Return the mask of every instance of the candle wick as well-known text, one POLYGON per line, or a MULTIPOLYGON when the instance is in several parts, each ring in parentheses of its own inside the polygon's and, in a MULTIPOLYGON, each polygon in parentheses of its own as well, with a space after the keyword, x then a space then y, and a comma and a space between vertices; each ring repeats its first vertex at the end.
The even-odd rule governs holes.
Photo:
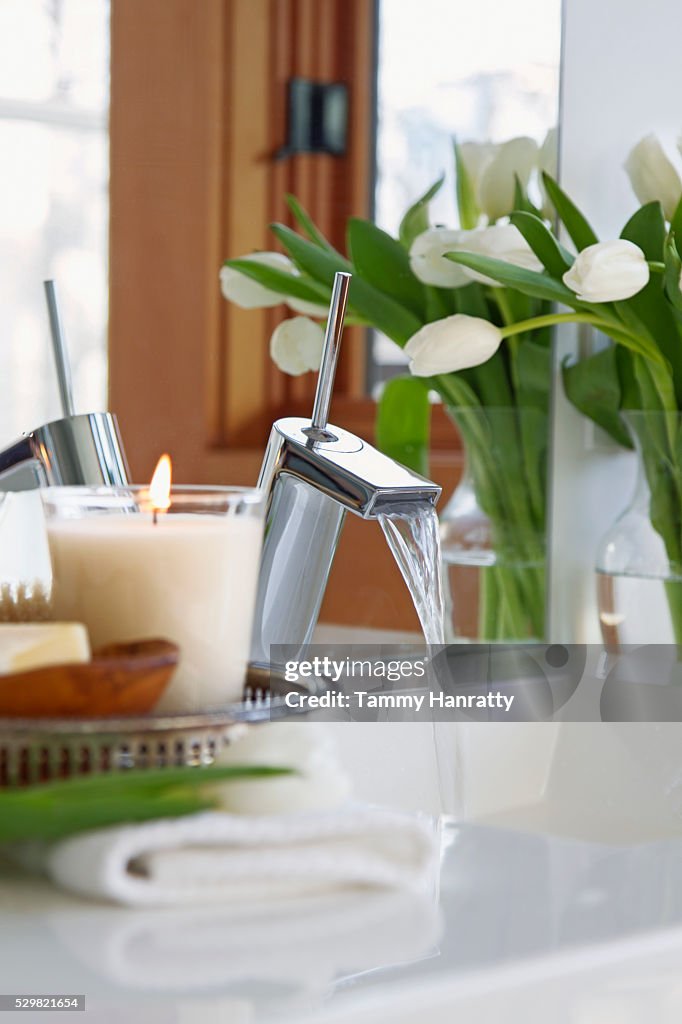
POLYGON ((155 507, 153 510, 153 525, 156 526, 158 522, 158 511, 155 507))

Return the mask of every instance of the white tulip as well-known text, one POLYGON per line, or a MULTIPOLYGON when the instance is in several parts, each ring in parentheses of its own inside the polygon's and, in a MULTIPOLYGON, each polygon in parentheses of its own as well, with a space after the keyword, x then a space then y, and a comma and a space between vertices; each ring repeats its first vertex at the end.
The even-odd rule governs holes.
MULTIPOLYGON (((228 300, 245 309, 272 307, 284 302, 285 296, 269 289, 253 279, 229 266, 223 266, 220 271, 220 281, 222 294, 228 300)), ((294 276, 298 273, 292 261, 285 255, 275 252, 256 252, 240 258, 248 261, 261 264, 294 276)))
POLYGON ((616 301, 629 298, 643 289, 649 281, 650 272, 645 255, 639 247, 628 240, 620 239, 593 244, 579 253, 572 267, 563 276, 563 282, 583 301, 595 303, 616 301))
POLYGON ((657 200, 661 202, 666 218, 671 219, 682 194, 682 181, 676 169, 665 153, 661 144, 654 134, 650 134, 638 142, 630 152, 624 165, 637 199, 642 204, 657 200))
POLYGON ((470 142, 459 143, 458 147, 459 153, 467 176, 476 194, 483 172, 495 155, 499 147, 491 142, 470 142))
POLYGON ((325 333, 319 324, 303 316, 298 316, 284 321, 275 328, 270 341, 270 355, 278 368, 290 375, 297 376, 311 370, 319 369, 325 333))
POLYGON ((326 319, 328 314, 328 307, 324 305, 301 299, 292 296, 284 297, 287 306, 296 312, 312 317, 326 319))
POLYGON ((500 330, 487 320, 462 314, 457 314, 425 325, 409 339, 404 349, 410 360, 410 372, 415 376, 424 377, 453 372, 484 363, 497 351, 502 339, 500 330))
POLYGON ((483 173, 495 156, 499 146, 490 142, 470 142, 458 143, 458 151, 465 173, 470 185, 474 201, 478 207, 480 195, 480 185, 483 173))
POLYGON ((411 246, 409 255, 411 268, 416 277, 424 284, 445 287, 457 288, 469 284, 469 278, 464 268, 444 258, 445 253, 462 249, 461 242, 470 232, 438 228, 431 228, 416 237, 411 246))
POLYGON ((514 209, 515 185, 515 177, 518 177, 523 187, 527 186, 532 171, 537 164, 538 154, 537 142, 528 137, 519 137, 510 140, 499 146, 490 161, 485 165, 480 178, 478 189, 478 204, 491 222, 509 214, 514 209))
MULTIPOLYGON (((525 269, 541 272, 543 267, 519 230, 513 224, 496 224, 486 228, 477 229, 464 233, 456 250, 498 259, 525 269)), ((462 267, 470 281, 491 285, 498 285, 498 282, 467 267, 462 267)))

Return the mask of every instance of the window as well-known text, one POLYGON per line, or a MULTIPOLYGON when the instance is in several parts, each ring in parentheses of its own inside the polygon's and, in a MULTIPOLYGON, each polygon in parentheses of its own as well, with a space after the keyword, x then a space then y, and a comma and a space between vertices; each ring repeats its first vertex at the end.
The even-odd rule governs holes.
POLYGON ((42 286, 43 278, 53 277, 57 282, 74 377, 74 397, 79 412, 105 407, 106 397, 107 248, 108 182, 109 0, 0 0, 0 272, 3 318, 0 351, 0 444, 60 413, 42 286))
MULTIPOLYGON (((379 19, 376 221, 384 229, 395 234, 404 211, 445 171, 446 182, 431 206, 433 221, 457 227, 452 148, 452 139, 500 142, 517 135, 529 135, 541 143, 558 118, 561 0, 516 0, 513 4, 492 0, 419 0, 418 19, 413 4, 400 0, 380 0, 379 19)), ((378 334, 374 336, 369 382, 374 385, 394 374, 406 361, 391 341, 378 334)))

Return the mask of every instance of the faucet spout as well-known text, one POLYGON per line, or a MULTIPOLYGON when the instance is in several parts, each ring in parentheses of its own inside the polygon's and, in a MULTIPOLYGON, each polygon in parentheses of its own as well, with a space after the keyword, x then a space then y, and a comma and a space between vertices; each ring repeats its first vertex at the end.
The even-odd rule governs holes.
POLYGON ((282 474, 305 483, 339 504, 344 511, 349 511, 366 519, 375 519, 378 512, 397 501, 425 500, 435 504, 441 489, 436 484, 398 463, 355 435, 335 426, 326 426, 335 439, 328 441, 313 441, 307 434, 310 421, 294 417, 277 420, 273 426, 258 485, 272 495, 275 479, 282 474))
POLYGON ((310 420, 286 417, 273 425, 258 485, 268 493, 265 534, 258 588, 251 659, 261 663, 275 660, 272 647, 285 645, 294 658, 302 654, 312 639, 346 512, 370 520, 394 505, 414 501, 426 501, 435 505, 441 491, 438 485, 394 461, 352 433, 331 425, 327 427, 336 439, 326 442, 312 441, 306 433, 310 420))

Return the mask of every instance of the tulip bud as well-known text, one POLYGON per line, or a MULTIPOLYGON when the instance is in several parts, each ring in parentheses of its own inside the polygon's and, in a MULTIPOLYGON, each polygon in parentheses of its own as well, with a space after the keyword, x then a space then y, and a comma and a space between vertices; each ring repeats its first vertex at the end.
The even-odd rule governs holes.
POLYGON ((649 281, 650 272, 645 255, 639 247, 628 240, 619 239, 595 244, 587 247, 579 253, 572 267, 563 276, 563 283, 574 292, 580 300, 592 303, 608 302, 626 299, 640 292, 649 281))
POLYGON ((520 137, 509 140, 498 147, 494 155, 484 168, 479 182, 478 195, 479 206, 492 222, 511 213, 514 207, 515 191, 515 180, 517 176, 522 186, 526 189, 532 170, 537 165, 538 147, 534 140, 527 137, 520 137))
POLYGON ((270 341, 270 355, 279 369, 290 375, 297 376, 311 370, 319 370, 324 340, 324 332, 320 325, 304 316, 298 316, 284 321, 275 328, 270 341))
POLYGON ((411 268, 416 277, 424 284, 445 287, 457 288, 469 284, 470 280, 464 268, 444 258, 445 253, 462 249, 461 240, 467 237, 468 232, 439 228, 432 228, 417 236, 412 244, 409 255, 411 268))
POLYGON ((466 142, 458 144, 459 155, 464 167, 467 176, 475 194, 477 194, 482 174, 494 157, 499 147, 491 142, 466 142))
MULTIPOLYGON (((519 230, 513 224, 497 224, 468 232, 457 247, 457 251, 466 252, 495 258, 525 269, 541 272, 543 267, 519 230)), ((462 267, 469 280, 490 285, 499 285, 496 281, 469 268, 462 267)))
POLYGON ((457 314, 425 325, 410 338, 405 347, 405 351, 410 360, 410 372, 417 377, 426 377, 453 372, 484 363, 497 351, 502 339, 500 330, 487 320, 462 314, 457 314))
POLYGON ((456 144, 457 174, 457 193, 461 227, 469 229, 474 228, 480 219, 479 195, 480 183, 483 172, 493 158, 498 148, 495 144, 488 142, 465 142, 456 144), (469 190, 465 190, 465 180, 460 181, 460 174, 468 182, 469 190))
POLYGON ((676 169, 665 153, 656 135, 650 134, 641 140, 630 152, 624 165, 637 199, 642 204, 657 200, 661 202, 666 218, 671 220, 682 194, 682 181, 676 169))
MULTIPOLYGON (((245 309, 272 307, 284 302, 285 296, 269 289, 255 280, 229 266, 223 266, 220 271, 220 281, 222 294, 228 300, 245 309)), ((290 259, 284 255, 276 252, 257 252, 241 257, 245 260, 261 264, 292 275, 297 274, 296 268, 290 259)))

